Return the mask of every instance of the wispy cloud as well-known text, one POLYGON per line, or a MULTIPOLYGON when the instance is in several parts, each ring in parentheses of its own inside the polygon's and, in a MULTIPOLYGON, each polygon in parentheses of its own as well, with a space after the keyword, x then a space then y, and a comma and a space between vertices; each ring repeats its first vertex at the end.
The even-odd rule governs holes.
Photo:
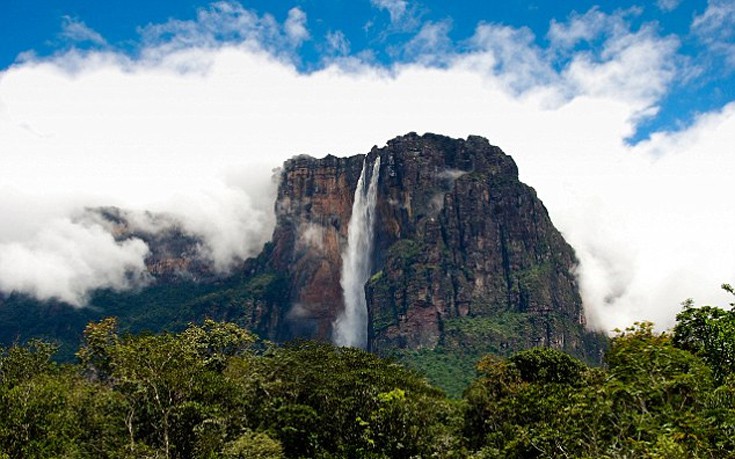
POLYGON ((660 10, 665 12, 669 12, 673 11, 678 8, 681 3, 681 0, 657 0, 656 4, 660 10))
POLYGON ((326 47, 326 55, 331 56, 335 55, 344 56, 350 53, 350 42, 342 31, 331 31, 327 33, 325 37, 326 47))
POLYGON ((422 23, 420 17, 420 9, 418 4, 410 2, 407 0, 371 0, 372 6, 383 11, 387 11, 390 17, 390 26, 385 32, 389 33, 396 32, 411 32, 420 28, 422 23))
POLYGON ((452 53, 454 45, 449 36, 452 25, 451 21, 446 20, 439 22, 427 22, 422 25, 420 30, 402 47, 403 58, 412 61, 418 61, 428 64, 441 64, 446 63, 446 57, 452 53))
POLYGON ((573 49, 581 42, 591 42, 613 36, 628 33, 629 31, 624 15, 620 12, 611 15, 604 13, 597 8, 593 8, 583 14, 573 12, 566 21, 552 20, 547 35, 553 49, 569 51, 573 49))
POLYGON ((407 13, 408 9, 408 0, 371 0, 371 4, 375 7, 387 11, 390 16, 391 23, 396 24, 403 20, 407 13))
POLYGON ((294 60, 297 48, 311 36, 307 28, 307 17, 303 10, 294 7, 290 10, 284 23, 280 23, 270 14, 260 15, 243 7, 240 3, 233 1, 220 1, 198 10, 196 19, 185 21, 173 19, 163 24, 150 24, 139 29, 141 37, 141 53, 148 58, 160 59, 169 56, 177 50, 208 48, 216 48, 226 45, 247 46, 265 50, 281 59, 294 60))
POLYGON ((729 0, 708 0, 708 5, 705 11, 700 15, 695 17, 692 23, 691 29, 694 34, 720 59, 724 58, 728 65, 728 70, 735 69, 735 3, 729 0))
POLYGON ((102 46, 107 45, 106 40, 97 32, 89 27, 83 22, 67 16, 62 17, 62 30, 60 34, 60 37, 72 43, 89 43, 102 46))

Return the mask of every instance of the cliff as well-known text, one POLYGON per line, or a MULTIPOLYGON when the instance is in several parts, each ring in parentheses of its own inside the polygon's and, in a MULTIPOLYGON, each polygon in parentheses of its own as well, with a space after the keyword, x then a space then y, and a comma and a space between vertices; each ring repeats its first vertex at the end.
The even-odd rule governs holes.
POLYGON ((356 187, 364 163, 372 165, 380 157, 373 251, 363 255, 371 258, 371 276, 365 287, 368 312, 368 348, 383 355, 397 349, 431 349, 464 345, 459 341, 483 337, 479 347, 496 349, 549 345, 595 360, 597 351, 584 325, 582 304, 573 272, 576 262, 574 252, 555 228, 533 189, 518 180, 518 171, 513 159, 481 137, 459 140, 431 134, 420 136, 413 133, 392 140, 383 148, 374 147, 368 154, 339 159, 330 155, 322 159, 300 156, 284 163, 276 206, 277 222, 267 266, 289 279, 289 309, 273 337, 282 340, 298 337, 332 339, 334 322, 345 307, 340 281, 342 260, 356 187), (467 324, 490 320, 490 327, 507 320, 510 314, 522 319, 523 338, 512 336, 516 331, 504 330, 488 335, 487 330, 467 337, 467 324))

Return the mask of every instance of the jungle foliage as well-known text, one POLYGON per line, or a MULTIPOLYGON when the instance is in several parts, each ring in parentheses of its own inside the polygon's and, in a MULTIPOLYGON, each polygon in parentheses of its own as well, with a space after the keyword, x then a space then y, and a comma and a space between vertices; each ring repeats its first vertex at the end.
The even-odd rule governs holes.
POLYGON ((476 375, 460 399, 450 399, 417 372, 363 351, 312 342, 296 342, 281 346, 261 341, 237 324, 211 321, 190 325, 178 333, 148 334, 122 334, 114 317, 88 324, 74 364, 61 364, 54 360, 55 345, 39 340, 0 349, 0 458, 318 458, 400 458, 732 458, 735 442, 735 310, 693 306, 687 302, 671 333, 657 333, 650 323, 638 323, 613 337, 602 368, 594 368, 552 348, 534 348, 505 357, 486 355, 476 364, 476 375))

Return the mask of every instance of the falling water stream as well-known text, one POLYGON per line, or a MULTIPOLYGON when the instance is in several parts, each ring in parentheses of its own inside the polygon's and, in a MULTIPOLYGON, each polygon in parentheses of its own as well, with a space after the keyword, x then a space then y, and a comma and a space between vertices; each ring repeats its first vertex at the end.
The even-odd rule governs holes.
POLYGON ((373 239, 373 232, 377 194, 377 186, 381 157, 377 157, 372 169, 372 173, 369 178, 369 185, 366 184, 368 165, 366 158, 356 187, 351 215, 348 227, 347 249, 342 254, 342 269, 340 282, 343 292, 345 310, 334 323, 334 343, 340 346, 347 346, 361 348, 367 348, 368 332, 368 319, 367 304, 364 287, 370 277, 373 239))

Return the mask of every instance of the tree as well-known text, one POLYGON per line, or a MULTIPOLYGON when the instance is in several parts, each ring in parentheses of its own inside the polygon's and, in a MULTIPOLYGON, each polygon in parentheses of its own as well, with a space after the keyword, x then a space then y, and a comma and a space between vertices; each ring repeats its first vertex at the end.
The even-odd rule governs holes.
POLYGON ((294 458, 331 457, 427 457, 434 454, 442 458, 448 442, 447 432, 452 430, 456 422, 454 411, 441 392, 429 385, 423 378, 399 365, 358 349, 338 348, 326 343, 298 342, 269 349, 262 357, 244 362, 234 358, 225 374, 230 380, 239 385, 238 392, 247 398, 241 403, 251 429, 266 431, 282 444, 286 457, 294 458))
MULTIPOLYGON (((673 343, 678 347, 689 351, 701 357, 711 368, 717 381, 722 382, 729 375, 735 372, 735 306, 731 305, 731 310, 726 310, 711 306, 693 307, 693 301, 687 300, 683 305, 683 309, 677 316, 677 322, 674 328, 673 343)), ((733 288, 728 284, 723 284, 722 288, 733 294, 733 288)))
POLYGON ((202 326, 192 324, 180 334, 165 333, 157 335, 119 336, 115 318, 87 325, 84 343, 78 354, 86 375, 91 379, 105 384, 124 398, 126 407, 124 417, 130 453, 148 447, 159 449, 164 458, 192 458, 205 443, 208 449, 219 450, 228 435, 210 427, 221 424, 220 406, 228 401, 228 389, 222 372, 231 358, 245 354, 255 340, 252 334, 234 324, 205 321, 202 326))

